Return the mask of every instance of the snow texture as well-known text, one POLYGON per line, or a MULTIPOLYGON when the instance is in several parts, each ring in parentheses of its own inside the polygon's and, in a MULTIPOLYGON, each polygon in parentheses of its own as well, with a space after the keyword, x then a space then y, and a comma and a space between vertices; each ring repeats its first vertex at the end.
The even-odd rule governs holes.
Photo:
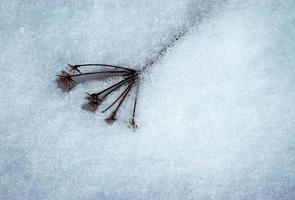
POLYGON ((1 0, 0 5, 0 113, 0 200, 36 199, 142 199, 259 200, 295 200, 295 83, 295 5, 294 0, 223 1, 187 0, 56 0, 44 1, 22 0, 1 0), (126 127, 131 114, 132 102, 128 101, 119 114, 119 121, 109 127, 103 120, 105 116, 98 113, 94 114, 81 110, 85 92, 96 91, 106 86, 107 82, 91 82, 78 86, 69 93, 64 93, 56 86, 55 76, 68 63, 99 63, 122 64, 139 68, 171 39, 174 34, 186 29, 190 30, 158 63, 149 69, 142 80, 139 98, 137 120, 140 127, 135 133, 126 127))

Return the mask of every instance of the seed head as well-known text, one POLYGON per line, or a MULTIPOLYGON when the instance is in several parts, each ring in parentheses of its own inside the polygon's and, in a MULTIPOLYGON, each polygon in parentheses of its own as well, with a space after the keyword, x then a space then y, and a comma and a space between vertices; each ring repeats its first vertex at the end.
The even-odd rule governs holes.
POLYGON ((105 122, 108 124, 112 124, 116 119, 116 118, 115 114, 112 113, 109 117, 105 119, 105 122))
POLYGON ((69 72, 73 72, 71 73, 76 74, 80 73, 82 72, 78 69, 78 65, 76 65, 68 64, 68 68, 67 68, 69 72))
POLYGON ((88 101, 84 104, 83 103, 82 109, 87 110, 85 111, 95 112, 96 112, 96 111, 98 107, 102 102, 102 100, 99 96, 98 94, 94 93, 91 94, 87 93, 86 92, 87 96, 84 98, 88 101))
POLYGON ((73 88, 75 86, 76 82, 72 79, 71 75, 64 71, 60 71, 62 72, 58 75, 57 74, 58 78, 57 81, 64 87, 69 90, 73 88))
POLYGON ((88 104, 93 106, 98 107, 102 102, 102 100, 98 94, 94 93, 90 94, 88 92, 86 97, 84 97, 88 100, 88 104))
POLYGON ((138 128, 137 124, 135 123, 135 119, 134 118, 130 120, 130 124, 129 127, 134 129, 138 128))

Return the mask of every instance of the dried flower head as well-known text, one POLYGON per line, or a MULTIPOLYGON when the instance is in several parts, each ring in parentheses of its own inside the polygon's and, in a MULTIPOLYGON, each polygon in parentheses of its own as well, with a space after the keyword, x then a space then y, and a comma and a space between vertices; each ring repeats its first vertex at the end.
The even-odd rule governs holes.
POLYGON ((71 89, 75 86, 76 82, 73 80, 71 75, 64 71, 60 71, 62 72, 58 75, 57 74, 58 78, 57 81, 66 89, 70 90, 71 89))
POLYGON ((80 75, 81 71, 77 68, 80 66, 76 65, 68 64, 68 68, 67 68, 69 72, 70 72, 74 74, 78 74, 79 73, 80 75))
POLYGON ((109 117, 105 119, 105 122, 108 124, 112 124, 116 119, 116 117, 114 113, 112 113, 109 117))
POLYGON ((130 120, 130 124, 129 127, 134 129, 138 128, 137 124, 135 123, 135 119, 134 118, 130 120))
POLYGON ((87 93, 86 92, 87 96, 84 98, 87 100, 87 104, 86 102, 82 107, 82 109, 87 110, 85 111, 95 112, 96 112, 96 111, 98 107, 102 102, 102 100, 99 96, 98 94, 94 93, 91 94, 87 93))
POLYGON ((98 94, 94 93, 91 94, 87 93, 86 92, 87 96, 85 97, 88 101, 88 105, 89 104, 93 106, 97 106, 96 107, 100 105, 102 102, 102 100, 98 94))

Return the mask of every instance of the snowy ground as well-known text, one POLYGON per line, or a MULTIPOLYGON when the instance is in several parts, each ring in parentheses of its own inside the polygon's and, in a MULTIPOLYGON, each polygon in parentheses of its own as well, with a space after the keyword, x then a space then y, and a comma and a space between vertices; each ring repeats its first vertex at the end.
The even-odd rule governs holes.
MULTIPOLYGON (((295 83, 295 4, 293 0, 227 1, 184 0, 180 1, 166 0, 116 0, 55 0, 47 1, 19 0, 1 0, 0 5, 0 80, 0 200, 35 199, 183 199, 217 200, 232 199, 295 200, 295 83), (149 69, 142 82, 139 100, 137 120, 140 127, 135 133, 126 127, 130 112, 120 112, 119 121, 111 126, 106 125, 103 120, 105 116, 85 112, 80 109, 85 91, 96 91, 105 84, 93 82, 79 86, 69 93, 64 93, 56 87, 55 76, 68 63, 107 63, 140 66, 179 31, 194 24, 187 35, 157 64, 149 69)), ((124 109, 131 109, 130 104, 125 104, 124 109)))

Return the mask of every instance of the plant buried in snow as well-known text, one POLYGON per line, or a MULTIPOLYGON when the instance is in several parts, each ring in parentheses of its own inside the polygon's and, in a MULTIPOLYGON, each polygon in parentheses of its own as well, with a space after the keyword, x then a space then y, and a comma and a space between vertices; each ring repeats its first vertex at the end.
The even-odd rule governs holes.
POLYGON ((108 124, 112 124, 116 120, 117 114, 121 106, 132 89, 136 86, 136 92, 134 102, 132 118, 130 121, 130 127, 137 128, 135 121, 135 116, 137 100, 138 88, 140 71, 124 67, 112 65, 102 64, 84 64, 76 65, 68 64, 68 72, 62 71, 57 77, 57 84, 61 87, 66 91, 72 90, 77 83, 74 79, 77 78, 81 78, 85 77, 87 81, 90 79, 86 78, 90 75, 94 76, 97 75, 103 75, 106 77, 122 77, 123 79, 101 91, 94 93, 86 93, 87 95, 85 98, 88 102, 82 107, 86 110, 93 112, 95 112, 100 105, 102 104, 106 97, 112 94, 121 88, 126 87, 123 91, 109 106, 102 111, 103 113, 107 111, 113 107, 115 107, 109 116, 105 120, 108 124), (90 66, 103 67, 107 69, 97 71, 85 72, 81 72, 80 68, 83 67, 92 67, 90 66))
POLYGON ((151 59, 147 59, 146 63, 140 70, 136 70, 120 66, 104 64, 84 64, 76 65, 68 64, 68 72, 62 71, 57 77, 57 83, 65 90, 70 90, 78 83, 73 79, 86 77, 86 81, 89 80, 89 75, 104 75, 107 77, 122 77, 124 79, 110 86, 103 90, 96 93, 86 93, 87 95, 85 98, 88 102, 82 107, 86 110, 93 112, 95 112, 100 105, 101 105, 108 95, 112 94, 120 88, 125 87, 123 91, 109 106, 102 111, 102 114, 115 106, 114 110, 111 113, 105 120, 108 124, 112 124, 116 119, 118 111, 128 95, 133 88, 135 88, 135 96, 134 100, 132 117, 130 121, 130 127, 137 128, 135 121, 135 115, 137 103, 139 84, 139 76, 149 67, 153 65, 163 57, 169 48, 172 48, 178 40, 184 36, 187 32, 187 30, 177 33, 168 44, 158 51, 155 57, 151 59), (81 72, 80 67, 103 67, 107 69, 103 71, 81 72))

